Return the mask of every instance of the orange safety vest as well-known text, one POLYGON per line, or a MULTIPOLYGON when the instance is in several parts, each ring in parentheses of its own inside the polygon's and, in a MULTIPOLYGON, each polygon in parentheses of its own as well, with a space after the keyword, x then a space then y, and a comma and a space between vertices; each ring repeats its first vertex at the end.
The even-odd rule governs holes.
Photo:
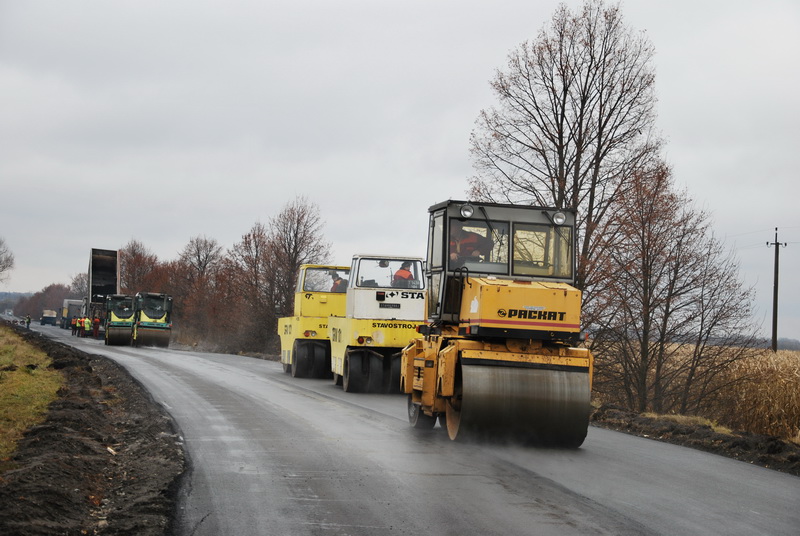
POLYGON ((403 280, 413 280, 413 274, 408 270, 401 268, 394 275, 394 281, 403 280))

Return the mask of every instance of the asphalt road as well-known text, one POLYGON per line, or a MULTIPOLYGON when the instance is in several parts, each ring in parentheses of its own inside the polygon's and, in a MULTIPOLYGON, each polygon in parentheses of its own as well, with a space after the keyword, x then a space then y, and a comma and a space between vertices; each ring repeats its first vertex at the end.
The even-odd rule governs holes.
POLYGON ((591 427, 585 444, 578 450, 551 450, 502 445, 452 443, 441 429, 423 432, 408 427, 404 396, 346 394, 330 381, 295 379, 283 373, 279 363, 237 356, 168 350, 103 346, 101 341, 75 339, 56 327, 35 328, 92 353, 106 355, 126 367, 173 416, 181 430, 192 469, 180 492, 178 535, 364 535, 387 534, 450 535, 718 534, 723 535, 800 535, 800 478, 690 449, 591 427))

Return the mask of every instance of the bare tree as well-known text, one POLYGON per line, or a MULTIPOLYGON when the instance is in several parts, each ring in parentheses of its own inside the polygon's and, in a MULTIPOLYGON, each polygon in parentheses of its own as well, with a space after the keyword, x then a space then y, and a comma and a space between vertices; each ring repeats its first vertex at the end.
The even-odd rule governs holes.
POLYGON ((222 248, 215 239, 202 236, 198 236, 190 239, 179 255, 179 259, 171 264, 166 270, 173 275, 167 285, 167 292, 173 295, 174 319, 183 335, 189 338, 216 341, 216 328, 227 311, 224 304, 220 303, 217 293, 217 274, 223 263, 222 248))
POLYGON ((695 290, 697 313, 694 318, 694 328, 685 344, 689 358, 685 361, 681 384, 677 388, 676 406, 679 413, 702 413, 715 403, 722 390, 733 388, 724 379, 728 370, 733 363, 752 357, 761 350, 757 325, 747 324, 753 313, 754 289, 743 286, 739 278, 739 264, 732 253, 724 251, 723 245, 712 236, 707 241, 703 250, 699 250, 698 284, 695 290))
POLYGON ((273 306, 278 316, 284 316, 291 313, 297 273, 301 264, 308 263, 326 263, 330 254, 330 244, 325 241, 322 230, 323 224, 318 206, 310 202, 304 197, 298 197, 293 201, 288 203, 276 217, 270 219, 269 228, 269 245, 272 255, 271 276, 274 280, 275 293, 273 306))
POLYGON ((134 294, 137 292, 157 292, 158 290, 151 287, 150 278, 151 273, 158 267, 158 257, 153 253, 140 241, 133 239, 119 250, 120 276, 120 283, 121 291, 126 294, 134 294))
POLYGON ((6 244, 4 239, 0 236, 0 282, 5 281, 8 277, 10 272, 14 266, 14 256, 6 244))
POLYGON ((720 387, 716 379, 730 363, 747 355, 755 340, 755 331, 748 323, 747 311, 752 299, 752 290, 744 288, 738 279, 737 265, 710 233, 708 215, 693 208, 687 196, 674 190, 669 171, 664 165, 645 173, 638 173, 618 201, 614 216, 600 230, 606 253, 596 268, 602 283, 588 312, 594 327, 593 349, 597 359, 597 387, 607 397, 638 411, 700 411, 720 387))
POLYGON ((191 281, 207 278, 213 275, 214 271, 220 264, 222 257, 222 248, 215 239, 202 236, 198 236, 190 239, 189 243, 186 245, 180 254, 179 259, 185 265, 188 270, 186 274, 187 279, 191 281))
POLYGON ((653 47, 642 34, 635 35, 624 25, 619 5, 605 6, 602 0, 587 0, 579 13, 573 14, 564 3, 556 11, 549 26, 542 30, 535 41, 523 43, 509 55, 507 69, 497 72, 491 86, 499 101, 499 107, 481 111, 471 138, 471 152, 477 175, 471 179, 471 197, 482 200, 526 203, 579 209, 580 242, 577 285, 583 289, 592 284, 590 259, 597 253, 596 231, 616 196, 637 171, 651 164, 660 147, 660 141, 653 131, 655 118, 654 71, 652 65, 653 47))
POLYGON ((234 245, 229 252, 228 259, 231 269, 233 287, 245 306, 238 321, 238 331, 241 335, 241 343, 250 350, 263 351, 272 337, 268 329, 276 323, 275 300, 275 279, 272 275, 272 266, 273 256, 267 228, 262 223, 256 223, 240 242, 234 245))
POLYGON ((82 298, 88 296, 88 272, 83 272, 78 274, 73 277, 69 286, 71 293, 75 296, 82 298))

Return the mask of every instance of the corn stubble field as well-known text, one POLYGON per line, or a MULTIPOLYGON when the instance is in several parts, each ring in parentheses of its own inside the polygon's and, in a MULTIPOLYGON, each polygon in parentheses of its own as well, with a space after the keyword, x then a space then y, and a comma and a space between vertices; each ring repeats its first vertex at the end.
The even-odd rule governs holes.
POLYGON ((728 379, 737 387, 725 391, 722 398, 721 411, 719 415, 708 416, 733 429, 780 437, 800 444, 800 352, 796 351, 781 350, 776 353, 767 350, 756 356, 732 365, 727 372, 728 379))

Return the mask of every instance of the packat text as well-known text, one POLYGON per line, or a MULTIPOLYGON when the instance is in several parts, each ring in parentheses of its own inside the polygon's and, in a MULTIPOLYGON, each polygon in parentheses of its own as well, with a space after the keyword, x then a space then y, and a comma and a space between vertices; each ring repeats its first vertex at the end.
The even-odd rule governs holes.
POLYGON ((514 309, 504 310, 498 310, 498 316, 506 318, 514 318, 536 320, 559 321, 564 321, 567 312, 565 312, 538 310, 514 309))

